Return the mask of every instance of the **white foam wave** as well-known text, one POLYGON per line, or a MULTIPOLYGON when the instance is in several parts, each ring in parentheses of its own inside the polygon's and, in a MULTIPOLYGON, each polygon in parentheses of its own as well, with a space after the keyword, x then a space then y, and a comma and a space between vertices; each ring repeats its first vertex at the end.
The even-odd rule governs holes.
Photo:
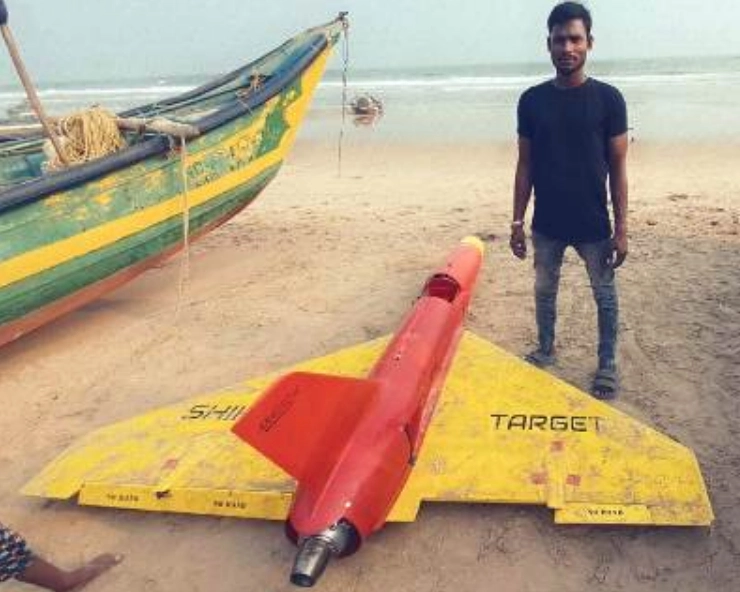
MULTIPOLYGON (((348 80, 349 89, 367 88, 380 89, 414 89, 437 88, 448 91, 516 89, 526 87, 551 78, 551 73, 544 73, 533 75, 483 76, 456 76, 433 78, 358 78, 348 80)), ((594 77, 619 85, 650 85, 673 84, 677 85, 700 84, 735 84, 740 83, 740 72, 704 72, 702 73, 634 73, 609 75, 596 73, 594 77)), ((343 86, 341 81, 324 81, 319 85, 324 88, 334 88, 343 86)))
MULTIPOLYGON (((348 87, 399 88, 417 87, 422 88, 437 87, 441 88, 452 87, 464 88, 487 87, 498 88, 502 86, 510 86, 517 87, 535 83, 540 80, 545 79, 546 75, 528 76, 496 76, 492 77, 484 76, 460 76, 440 78, 417 78, 395 79, 365 79, 359 78, 348 82, 348 87)), ((342 81, 326 81, 320 85, 329 88, 342 86, 342 81)))
POLYGON ((189 90, 193 87, 185 86, 155 86, 153 87, 125 87, 101 88, 61 89, 57 88, 43 89, 38 92, 41 97, 59 97, 63 96, 76 97, 87 96, 148 95, 161 95, 166 96, 179 94, 189 90))
MULTIPOLYGON (((41 99, 57 100, 76 99, 87 97, 119 97, 142 96, 168 96, 180 94, 194 88, 189 86, 153 86, 149 87, 115 87, 105 88, 101 87, 77 88, 46 88, 39 89, 38 94, 41 99)), ((25 94, 21 91, 5 91, 0 93, 0 100, 24 100, 25 94)))

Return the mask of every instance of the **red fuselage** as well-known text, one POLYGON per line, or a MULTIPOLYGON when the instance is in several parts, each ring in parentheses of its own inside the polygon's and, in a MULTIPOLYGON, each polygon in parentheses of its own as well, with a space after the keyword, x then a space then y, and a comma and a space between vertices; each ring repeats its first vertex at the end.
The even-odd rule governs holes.
POLYGON ((419 451, 463 329, 463 322, 482 261, 482 247, 470 239, 460 244, 449 257, 445 265, 428 279, 419 298, 368 377, 376 386, 376 395, 364 412, 340 453, 332 456, 337 462, 324 465, 299 482, 288 521, 299 538, 318 533, 342 520, 351 523, 363 539, 382 526, 407 480, 419 451))

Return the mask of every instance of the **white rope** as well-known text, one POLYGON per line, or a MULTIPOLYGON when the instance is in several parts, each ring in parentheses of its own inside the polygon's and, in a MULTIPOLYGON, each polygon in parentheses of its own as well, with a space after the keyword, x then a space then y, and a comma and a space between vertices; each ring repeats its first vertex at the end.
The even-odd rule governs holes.
POLYGON ((343 64, 342 73, 342 117, 338 143, 338 176, 341 177, 342 171, 342 151, 346 120, 347 102, 347 74, 349 59, 349 26, 347 21, 343 19, 343 25, 342 60, 343 64))
POLYGON ((181 194, 182 198, 182 246, 183 252, 180 261, 180 265, 178 283, 178 298, 176 310, 176 318, 179 314, 186 289, 189 282, 190 274, 190 221, 189 192, 187 176, 187 145, 184 137, 179 137, 180 153, 180 170, 181 174, 182 190, 181 194))

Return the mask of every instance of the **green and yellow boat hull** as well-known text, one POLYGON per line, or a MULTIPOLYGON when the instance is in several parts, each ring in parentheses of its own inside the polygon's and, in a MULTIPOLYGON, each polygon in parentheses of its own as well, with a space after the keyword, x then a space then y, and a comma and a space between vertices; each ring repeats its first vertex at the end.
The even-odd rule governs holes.
POLYGON ((0 208, 0 347, 117 287, 182 248, 186 234, 191 241, 226 221, 252 202, 277 173, 291 147, 344 22, 339 20, 305 32, 260 60, 187 94, 126 113, 139 117, 162 116, 194 126, 201 134, 187 141, 160 136, 145 137, 114 156, 49 175, 38 175, 40 140, 5 143, 0 147, 0 208))

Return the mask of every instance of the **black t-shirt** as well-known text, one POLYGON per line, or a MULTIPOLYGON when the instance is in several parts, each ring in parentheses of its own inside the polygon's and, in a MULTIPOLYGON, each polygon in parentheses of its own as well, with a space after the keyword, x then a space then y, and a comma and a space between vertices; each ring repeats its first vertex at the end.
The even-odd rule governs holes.
POLYGON ((560 89, 549 81, 528 89, 520 98, 518 108, 518 134, 531 142, 531 174, 535 192, 534 230, 549 237, 572 242, 588 242, 606 239, 612 234, 607 204, 606 180, 608 175, 609 139, 627 132, 627 117, 625 101, 618 89, 589 77, 580 87, 560 89))

